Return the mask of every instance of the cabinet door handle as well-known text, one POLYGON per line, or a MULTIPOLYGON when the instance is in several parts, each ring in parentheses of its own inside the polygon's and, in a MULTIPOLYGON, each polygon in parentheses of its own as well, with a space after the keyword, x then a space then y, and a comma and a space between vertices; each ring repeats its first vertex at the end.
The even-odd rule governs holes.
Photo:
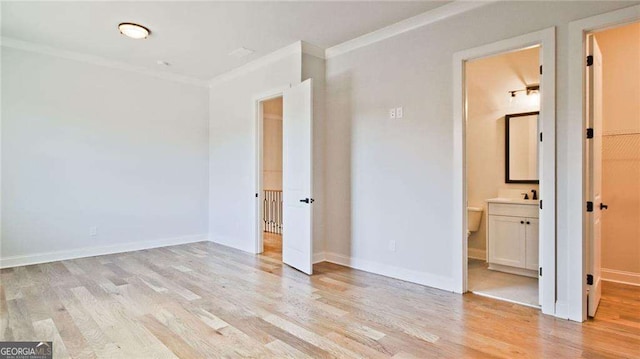
POLYGON ((528 225, 531 223, 528 221, 525 223, 528 225))
POLYGON ((524 224, 524 221, 520 221, 521 224, 524 224))

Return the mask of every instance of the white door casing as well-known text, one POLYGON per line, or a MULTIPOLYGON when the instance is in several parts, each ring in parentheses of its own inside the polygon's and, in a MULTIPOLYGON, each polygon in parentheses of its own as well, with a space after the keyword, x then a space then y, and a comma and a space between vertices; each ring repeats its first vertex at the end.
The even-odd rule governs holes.
POLYGON ((453 107, 454 129, 453 147, 454 169, 453 178, 454 194, 453 198, 454 233, 459 240, 453 242, 454 250, 452 260, 454 264, 454 279, 453 291, 461 293, 467 291, 467 226, 466 209, 467 205, 465 147, 466 111, 464 71, 466 61, 506 52, 541 45, 541 63, 543 69, 540 81, 540 130, 544 135, 544 140, 541 144, 539 158, 540 198, 544 203, 539 213, 540 233, 540 253, 544 254, 539 259, 543 274, 540 278, 540 292, 542 313, 556 315, 556 171, 555 96, 556 58, 555 54, 556 44, 556 34, 555 27, 545 29, 470 49, 456 52, 453 58, 453 107))
POLYGON ((312 275, 312 209, 313 205, 312 176, 312 133, 313 115, 312 92, 312 80, 310 79, 283 91, 283 254, 283 262, 288 265, 307 274, 312 275))
POLYGON ((587 140, 587 188, 589 201, 593 202, 593 211, 587 214, 588 219, 587 230, 588 237, 587 262, 588 274, 592 276, 592 285, 587 285, 588 297, 588 316, 595 316, 601 295, 600 269, 601 265, 601 218, 602 210, 599 206, 602 202, 602 95, 602 56, 594 35, 588 35, 588 52, 593 60, 587 71, 587 112, 588 128, 593 129, 593 138, 587 140))

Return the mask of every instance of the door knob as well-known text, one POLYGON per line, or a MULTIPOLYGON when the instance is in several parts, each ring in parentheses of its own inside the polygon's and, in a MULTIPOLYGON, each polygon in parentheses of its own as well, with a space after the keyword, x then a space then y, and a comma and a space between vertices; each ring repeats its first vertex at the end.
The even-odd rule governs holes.
POLYGON ((600 203, 600 210, 603 210, 608 209, 608 205, 606 205, 602 203, 600 203))
POLYGON ((313 203, 314 201, 314 199, 310 198, 304 198, 306 199, 301 199, 300 202, 310 204, 308 203, 313 203))

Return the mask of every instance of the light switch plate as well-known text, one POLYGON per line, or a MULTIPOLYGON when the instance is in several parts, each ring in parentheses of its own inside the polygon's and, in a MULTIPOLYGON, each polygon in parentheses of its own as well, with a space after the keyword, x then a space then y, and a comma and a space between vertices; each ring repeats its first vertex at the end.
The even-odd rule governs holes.
POLYGON ((396 110, 396 118, 399 119, 403 118, 403 107, 397 107, 396 110))
POLYGON ((391 119, 395 119, 396 117, 396 110, 397 109, 393 108, 389 110, 389 118, 391 119))

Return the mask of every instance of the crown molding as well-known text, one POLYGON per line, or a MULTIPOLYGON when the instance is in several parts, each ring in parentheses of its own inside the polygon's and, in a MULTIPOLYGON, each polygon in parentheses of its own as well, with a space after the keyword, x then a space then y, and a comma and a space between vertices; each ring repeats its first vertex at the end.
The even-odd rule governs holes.
POLYGON ((132 72, 161 79, 202 87, 208 87, 208 82, 200 79, 161 71, 152 70, 144 67, 131 65, 126 63, 112 60, 98 56, 63 50, 44 45, 6 37, 1 37, 0 46, 10 48, 53 56, 67 59, 120 70, 132 72))
POLYGON ((458 0, 453 2, 401 21, 331 47, 325 50, 325 58, 332 58, 354 50, 398 35, 457 15, 498 1, 499 0, 473 1, 462 1, 458 0))
POLYGON ((322 48, 304 41, 301 41, 302 50, 302 54, 303 53, 322 59, 325 59, 325 49, 322 48))
POLYGON ((297 42, 277 50, 245 64, 241 66, 221 74, 213 78, 209 82, 209 86, 211 87, 256 70, 281 59, 294 54, 302 54, 302 41, 297 41, 297 42))
POLYGON ((297 42, 263 56, 246 64, 221 74, 211 79, 208 86, 215 86, 221 83, 256 70, 290 55, 295 54, 306 54, 323 59, 325 59, 325 50, 317 46, 304 41, 297 41, 297 42))

